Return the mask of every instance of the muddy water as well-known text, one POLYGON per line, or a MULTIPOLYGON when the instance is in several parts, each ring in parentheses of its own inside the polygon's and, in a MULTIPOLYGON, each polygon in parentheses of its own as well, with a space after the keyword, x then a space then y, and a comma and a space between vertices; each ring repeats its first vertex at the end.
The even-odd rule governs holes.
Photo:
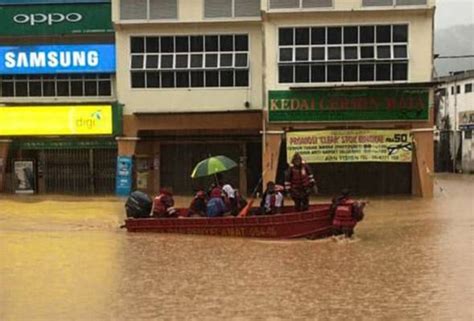
POLYGON ((0 196, 0 320, 260 320, 472 320, 474 296, 474 210, 474 176, 443 175, 436 178, 436 196, 432 201, 406 197, 388 198, 371 198, 365 221, 358 226, 356 239, 350 242, 320 241, 267 241, 248 239, 187 236, 129 234, 117 228, 123 218, 122 203, 114 198, 86 200, 81 198, 0 196))

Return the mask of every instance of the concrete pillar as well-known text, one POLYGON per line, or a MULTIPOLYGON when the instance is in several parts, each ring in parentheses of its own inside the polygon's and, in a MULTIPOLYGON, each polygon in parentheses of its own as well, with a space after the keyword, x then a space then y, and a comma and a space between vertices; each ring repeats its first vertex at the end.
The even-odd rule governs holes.
POLYGON ((278 132, 268 132, 264 133, 265 137, 263 139, 263 151, 262 164, 263 178, 262 183, 264 189, 268 181, 275 181, 278 167, 279 154, 282 138, 283 132, 276 131, 278 132))
POLYGON ((429 128, 425 129, 416 129, 412 130, 415 149, 413 153, 412 172, 412 194, 417 196, 426 197, 433 197, 434 161, 434 151, 433 130, 429 128))
POLYGON ((8 158, 8 153, 10 145, 12 141, 13 140, 4 139, 0 141, 0 192, 4 191, 6 167, 8 158))
POLYGON ((118 143, 118 156, 133 156, 135 153, 137 143, 140 139, 137 137, 117 137, 116 139, 118 143))

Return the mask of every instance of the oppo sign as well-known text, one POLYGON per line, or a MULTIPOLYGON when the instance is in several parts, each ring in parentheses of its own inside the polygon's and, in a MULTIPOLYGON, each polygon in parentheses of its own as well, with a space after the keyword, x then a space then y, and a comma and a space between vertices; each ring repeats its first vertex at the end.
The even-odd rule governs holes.
POLYGON ((32 26, 39 24, 43 24, 45 23, 50 26, 57 23, 66 22, 75 23, 80 21, 84 18, 81 14, 77 13, 69 13, 65 14, 61 13, 50 13, 46 14, 42 13, 35 13, 31 14, 18 14, 13 17, 14 22, 18 24, 28 24, 32 26))

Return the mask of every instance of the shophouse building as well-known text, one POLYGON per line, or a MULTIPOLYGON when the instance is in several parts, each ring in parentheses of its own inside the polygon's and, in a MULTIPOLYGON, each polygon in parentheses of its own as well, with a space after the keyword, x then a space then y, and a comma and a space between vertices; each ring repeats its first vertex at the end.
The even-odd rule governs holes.
POLYGON ((105 0, 10 0, 0 2, 0 191, 25 193, 109 194, 114 192, 115 182, 117 147, 115 136, 121 133, 121 108, 116 102, 115 81, 115 53, 114 34, 111 19, 111 3, 105 0))
POLYGON ((439 131, 435 137, 439 147, 438 158, 448 160, 448 166, 444 166, 441 170, 449 169, 456 172, 470 173, 474 172, 474 146, 472 138, 472 134, 474 127, 474 95, 473 91, 474 79, 474 70, 455 72, 448 76, 438 78, 439 85, 437 91, 439 106, 438 127, 439 131), (444 151, 444 155, 440 154, 444 151))
POLYGON ((275 180, 282 183, 282 174, 293 152, 300 151, 313 168, 322 193, 334 193, 344 186, 364 194, 409 194, 432 196, 433 149, 432 82, 434 0, 230 0, 121 0, 112 2, 117 45, 117 86, 119 102, 124 105, 124 136, 118 139, 118 155, 135 156, 137 186, 150 192, 156 192, 160 186, 173 186, 176 192, 187 194, 204 182, 191 180, 190 175, 193 164, 209 155, 224 154, 239 162, 239 167, 227 174, 229 179, 244 192, 249 192, 263 172, 264 181, 275 180))

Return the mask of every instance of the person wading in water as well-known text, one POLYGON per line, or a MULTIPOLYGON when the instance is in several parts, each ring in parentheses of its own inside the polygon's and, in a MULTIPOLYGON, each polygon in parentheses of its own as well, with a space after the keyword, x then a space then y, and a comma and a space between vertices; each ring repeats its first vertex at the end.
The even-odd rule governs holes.
POLYGON ((301 155, 299 153, 295 153, 292 159, 290 166, 285 174, 285 190, 289 193, 295 204, 295 209, 298 211, 303 211, 308 209, 309 205, 309 196, 312 190, 316 188, 315 180, 309 166, 303 162, 301 155))

